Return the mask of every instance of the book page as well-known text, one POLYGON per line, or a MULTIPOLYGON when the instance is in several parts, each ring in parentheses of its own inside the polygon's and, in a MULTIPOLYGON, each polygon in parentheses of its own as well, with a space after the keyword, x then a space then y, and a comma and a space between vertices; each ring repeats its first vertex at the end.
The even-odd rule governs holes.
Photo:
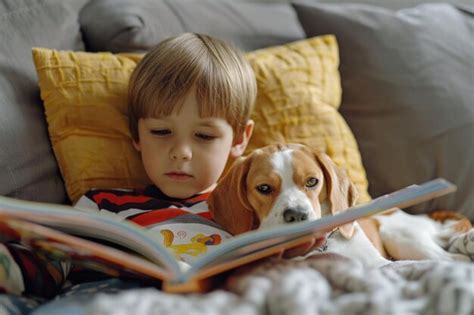
POLYGON ((175 276, 167 270, 158 265, 138 256, 129 254, 120 250, 76 237, 51 229, 41 225, 11 218, 0 214, 0 235, 4 240, 13 241, 17 241, 30 247, 37 253, 41 253, 54 260, 68 261, 72 261, 75 266, 82 266, 114 276, 124 275, 128 276, 132 275, 137 278, 141 278, 148 277, 158 279, 170 280, 175 276))
POLYGON ((69 206, 20 200, 8 197, 0 196, 0 215, 6 217, 20 219, 47 226, 69 234, 90 238, 98 239, 125 247, 145 257, 157 265, 167 270, 173 274, 180 273, 180 268, 172 253, 162 246, 160 241, 156 239, 151 235, 146 233, 145 229, 129 221, 120 221, 104 216, 102 216, 95 212, 85 212, 69 206))

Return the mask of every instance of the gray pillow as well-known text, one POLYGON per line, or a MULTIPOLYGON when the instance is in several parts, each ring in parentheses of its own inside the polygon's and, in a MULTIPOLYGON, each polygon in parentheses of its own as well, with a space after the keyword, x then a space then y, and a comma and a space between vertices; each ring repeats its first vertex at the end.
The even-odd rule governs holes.
POLYGON ((205 33, 228 41, 244 50, 252 50, 268 46, 280 44, 304 38, 304 33, 298 21, 294 11, 289 4, 253 3, 240 3, 230 0, 225 1, 205 0, 96 0, 91 2, 81 11, 80 20, 86 45, 88 50, 120 52, 127 51, 144 51, 167 37, 174 36, 184 32, 194 32, 205 33))
POLYGON ((398 10, 404 8, 414 7, 416 5, 426 3, 453 3, 459 5, 474 5, 474 0, 398 0, 394 1, 394 0, 389 1, 385 0, 357 0, 353 1, 345 0, 316 0, 317 2, 322 3, 329 3, 333 4, 338 3, 343 3, 354 2, 360 4, 366 4, 373 5, 390 9, 394 10, 398 10))
POLYGON ((61 49, 83 50, 78 21, 78 11, 85 1, 63 0, 47 0, 43 1, 29 0, 2 0, 0 6, 0 194, 26 199, 54 202, 65 202, 66 195, 49 139, 33 62, 31 52, 32 46, 40 46, 61 49))
POLYGON ((336 35, 339 44, 341 63, 340 67, 343 91, 341 111, 356 136, 367 173, 371 196, 377 196, 411 184, 419 183, 440 176, 458 184, 457 192, 410 209, 414 212, 423 212, 439 209, 458 210, 474 221, 474 19, 472 14, 448 4, 426 4, 396 12, 365 5, 345 4, 300 4, 293 5, 308 37, 330 33, 336 35))

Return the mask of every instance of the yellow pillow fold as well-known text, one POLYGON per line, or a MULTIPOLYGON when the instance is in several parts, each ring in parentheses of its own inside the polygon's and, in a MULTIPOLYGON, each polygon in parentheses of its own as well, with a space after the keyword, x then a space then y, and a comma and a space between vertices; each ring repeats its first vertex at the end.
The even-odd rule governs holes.
POLYGON ((44 104, 50 137, 56 158, 63 177, 69 198, 74 202, 90 188, 126 188, 141 187, 149 182, 142 166, 139 153, 134 149, 128 128, 127 107, 127 98, 128 80, 141 56, 132 54, 116 55, 108 53, 93 53, 62 51, 40 48, 33 48, 33 57, 37 72, 41 94, 44 104))
POLYGON ((258 90, 256 105, 252 117, 255 121, 256 127, 249 146, 247 152, 268 144, 291 142, 305 144, 320 151, 325 152, 334 160, 337 165, 346 169, 348 174, 359 190, 359 202, 369 201, 370 197, 367 191, 368 184, 356 141, 350 129, 338 110, 341 100, 341 92, 340 77, 338 69, 339 63, 339 56, 336 38, 330 34, 290 43, 285 45, 258 50, 246 55, 256 75, 258 90))
MULTIPOLYGON (((33 48, 33 54, 53 148, 71 201, 75 202, 83 193, 92 188, 141 188, 149 182, 142 165, 139 154, 133 147, 128 125, 126 96, 129 77, 142 55, 59 51, 43 48, 33 48)), ((255 130, 247 151, 272 143, 294 142, 303 143, 328 153, 338 165, 344 167, 359 190, 361 202, 369 200, 366 177, 354 136, 337 110, 340 104, 341 93, 337 42, 333 36, 327 35, 251 52, 247 56, 256 74, 258 87, 257 101, 252 117, 256 122, 255 130)))

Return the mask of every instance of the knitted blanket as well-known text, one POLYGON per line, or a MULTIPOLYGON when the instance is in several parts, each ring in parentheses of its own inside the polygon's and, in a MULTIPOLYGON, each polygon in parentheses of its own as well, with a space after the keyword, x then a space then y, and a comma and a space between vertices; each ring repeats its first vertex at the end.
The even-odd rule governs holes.
MULTIPOLYGON (((228 315, 237 314, 253 315, 262 314, 346 314, 474 314, 474 262, 440 261, 400 261, 391 263, 380 268, 366 268, 356 261, 340 255, 325 253, 318 253, 301 260, 283 260, 271 259, 239 270, 226 280, 225 289, 217 290, 206 294, 176 295, 168 294, 152 289, 137 289, 115 294, 99 294, 87 306, 85 314, 104 315, 147 314, 224 314, 228 315)), ((460 253, 474 260, 474 230, 450 244, 450 251, 460 253)))

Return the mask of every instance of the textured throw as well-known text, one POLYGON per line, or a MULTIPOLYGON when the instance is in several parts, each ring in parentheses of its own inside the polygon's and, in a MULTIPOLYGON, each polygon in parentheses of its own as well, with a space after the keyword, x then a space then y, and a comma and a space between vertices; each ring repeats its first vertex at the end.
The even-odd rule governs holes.
MULTIPOLYGON (((474 262, 423 261, 398 261, 377 269, 366 268, 356 261, 336 254, 322 253, 298 260, 268 260, 256 265, 241 269, 227 280, 226 286, 229 291, 219 290, 207 294, 183 295, 166 294, 153 289, 132 290, 115 295, 100 294, 88 305, 86 313, 98 315, 147 314, 243 314, 247 315, 258 314, 365 314, 474 314, 474 262)), ((474 259, 474 229, 452 242, 449 251, 460 253, 474 259)))

